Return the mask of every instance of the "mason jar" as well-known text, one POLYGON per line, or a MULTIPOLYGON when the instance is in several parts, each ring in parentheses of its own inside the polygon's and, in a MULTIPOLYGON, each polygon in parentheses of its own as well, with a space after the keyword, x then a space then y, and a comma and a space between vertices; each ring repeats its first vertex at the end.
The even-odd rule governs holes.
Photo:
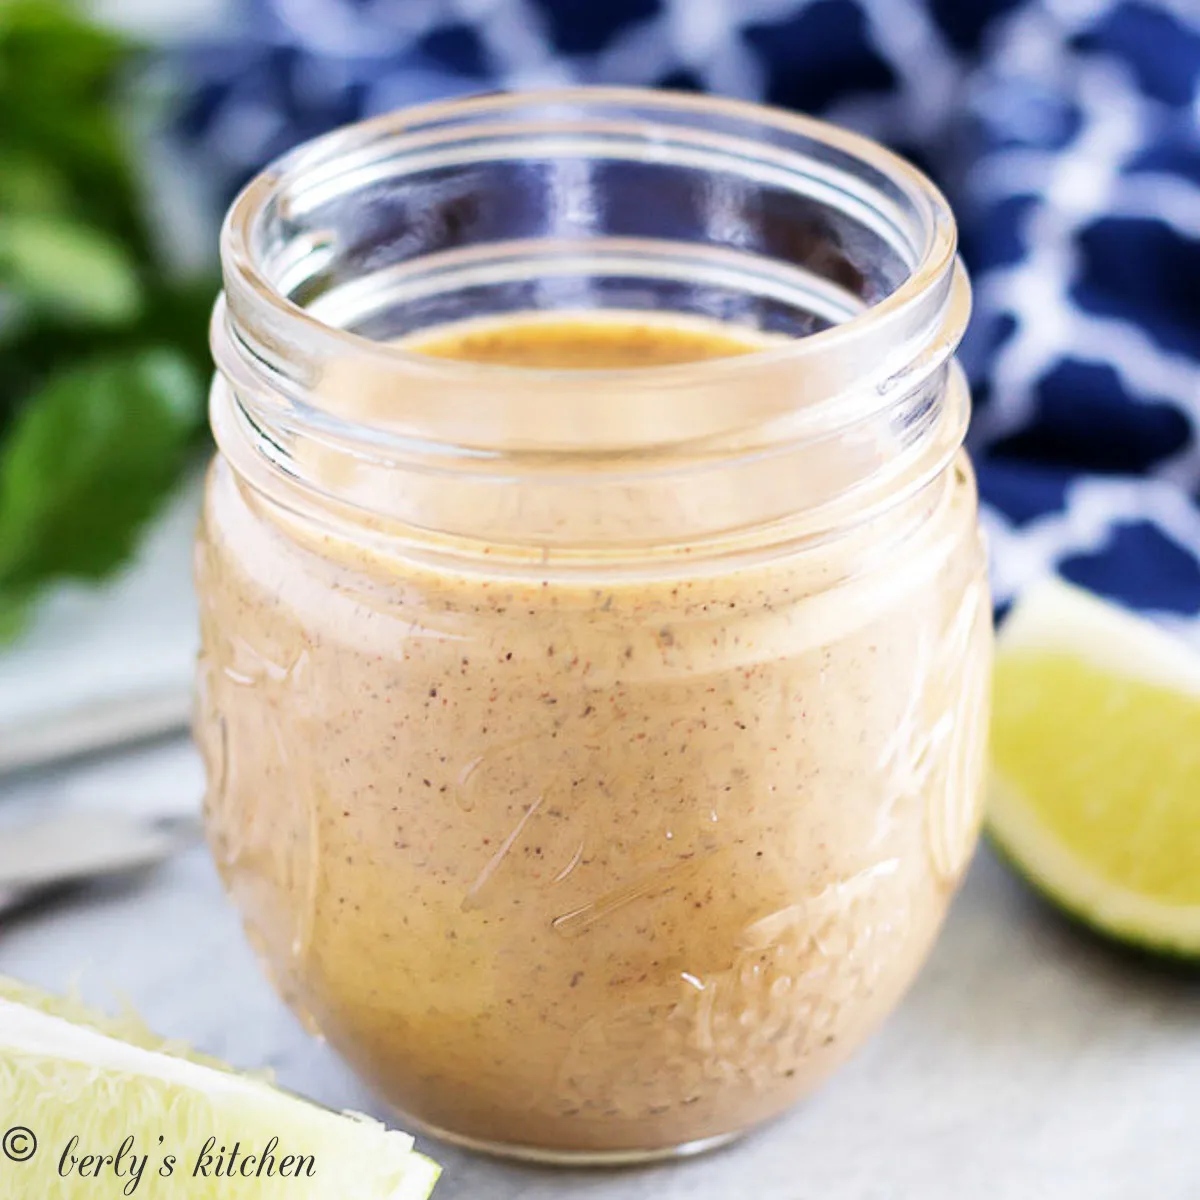
POLYGON ((632 90, 586 89, 475 98, 394 113, 315 140, 272 165, 235 200, 222 234, 225 291, 214 316, 213 461, 195 565, 204 626, 195 727, 208 769, 207 828, 217 867, 279 992, 408 1123, 469 1147, 550 1161, 619 1162, 705 1149, 781 1112, 823 1081, 895 1007, 926 956, 977 838, 989 687, 991 615, 973 477, 961 447, 970 404, 954 355, 970 305, 951 212, 929 180, 881 146, 812 119, 738 102, 632 90), (738 347, 664 362, 511 363, 468 351, 535 324, 738 347))

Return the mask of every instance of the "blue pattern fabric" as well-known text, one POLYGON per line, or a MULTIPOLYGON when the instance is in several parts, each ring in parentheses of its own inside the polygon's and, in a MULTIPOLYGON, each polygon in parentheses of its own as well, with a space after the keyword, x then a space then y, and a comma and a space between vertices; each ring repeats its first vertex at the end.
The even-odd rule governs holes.
POLYGON ((809 111, 886 141, 929 171, 949 194, 960 220, 963 251, 976 287, 976 311, 963 351, 977 406, 969 441, 980 473, 998 605, 1048 569, 1190 631, 1200 610, 1200 4, 1193 0, 547 0, 250 0, 238 38, 191 49, 188 63, 194 85, 179 132, 231 189, 274 154, 327 128, 401 105, 491 87, 533 87, 575 82, 651 85, 712 91, 809 111))

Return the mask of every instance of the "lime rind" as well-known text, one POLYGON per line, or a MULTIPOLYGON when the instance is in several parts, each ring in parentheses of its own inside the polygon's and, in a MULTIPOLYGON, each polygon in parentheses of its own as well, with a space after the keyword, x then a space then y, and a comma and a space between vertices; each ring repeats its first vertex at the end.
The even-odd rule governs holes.
MULTIPOLYGON (((1031 784, 1023 788, 998 760, 999 746, 994 746, 987 815, 987 834, 1010 865, 1051 902, 1102 935, 1143 950, 1194 960, 1200 959, 1200 904, 1156 897, 1102 871, 1042 812, 1031 784)), ((1085 671, 1112 679, 1116 687, 1123 682, 1163 689, 1182 697, 1200 699, 1200 653, 1149 622, 1071 585, 1050 578, 1027 590, 1002 627, 997 642, 997 664, 1040 656, 1079 663, 1085 671)), ((1055 713, 1033 697, 1025 720, 1041 719, 1038 736, 1055 737, 1055 713)), ((1196 818, 1200 822, 1200 798, 1194 798, 1196 818)), ((1100 730, 1098 738, 1121 736, 1100 730)), ((997 683, 1002 684, 1003 672, 997 669, 997 683)))
POLYGON ((1048 830, 1035 811, 994 771, 988 789, 987 835, 1010 866, 1049 901, 1096 932, 1127 945, 1192 960, 1200 958, 1200 906, 1169 905, 1119 885, 1098 873, 1048 830))

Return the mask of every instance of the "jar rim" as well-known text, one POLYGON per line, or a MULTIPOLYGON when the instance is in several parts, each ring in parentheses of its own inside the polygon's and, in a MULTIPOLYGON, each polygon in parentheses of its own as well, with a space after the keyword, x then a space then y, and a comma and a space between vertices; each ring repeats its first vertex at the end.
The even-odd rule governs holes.
POLYGON ((865 136, 810 116, 744 100, 664 90, 590 85, 573 87, 483 93, 402 108, 326 133, 282 155, 243 188, 229 209, 221 230, 221 253, 225 277, 226 309, 245 311, 247 305, 268 313, 269 324, 288 331, 286 341, 307 346, 311 352, 372 360, 381 367, 418 373, 425 381, 461 381, 560 386, 567 377, 573 386, 646 381, 658 386, 693 377, 700 366, 707 376, 746 373, 765 366, 785 366, 838 350, 870 328, 907 319, 955 270, 958 239, 952 210, 937 185, 906 159, 865 136), (256 228, 269 204, 305 174, 327 168, 352 153, 386 141, 399 149, 425 132, 463 120, 502 115, 514 110, 557 105, 580 107, 618 105, 671 117, 723 117, 755 125, 765 132, 800 138, 844 154, 849 160, 873 170, 902 193, 920 219, 922 242, 914 247, 915 260, 897 286, 844 320, 795 338, 769 343, 738 355, 690 363, 578 369, 472 362, 420 354, 393 342, 379 341, 321 319, 289 296, 270 278, 254 251, 256 228))

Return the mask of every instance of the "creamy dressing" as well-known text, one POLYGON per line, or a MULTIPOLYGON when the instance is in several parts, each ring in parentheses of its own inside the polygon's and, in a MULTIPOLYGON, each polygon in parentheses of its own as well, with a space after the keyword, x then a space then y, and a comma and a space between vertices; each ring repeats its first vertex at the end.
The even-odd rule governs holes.
MULTIPOLYGON (((674 568, 639 578, 573 578, 506 571, 436 569, 285 520, 258 500, 219 458, 210 478, 197 564, 204 624, 197 731, 209 768, 209 836, 224 877, 281 992, 394 1106, 428 1125, 476 1142, 596 1154, 659 1149, 740 1130, 777 1113, 816 1086, 893 1008, 925 957, 978 829, 991 618, 969 469, 961 459, 935 487, 920 529, 905 541, 883 520, 820 552, 786 553, 728 570, 674 568)), ((734 329, 519 322, 432 335, 418 350, 505 365, 595 369, 692 362, 757 348, 734 329)), ((349 377, 337 380, 349 411, 362 400, 349 377)), ((632 510, 629 522, 652 529, 661 513, 632 510)), ((525 500, 516 486, 506 501, 517 514, 525 500)))

